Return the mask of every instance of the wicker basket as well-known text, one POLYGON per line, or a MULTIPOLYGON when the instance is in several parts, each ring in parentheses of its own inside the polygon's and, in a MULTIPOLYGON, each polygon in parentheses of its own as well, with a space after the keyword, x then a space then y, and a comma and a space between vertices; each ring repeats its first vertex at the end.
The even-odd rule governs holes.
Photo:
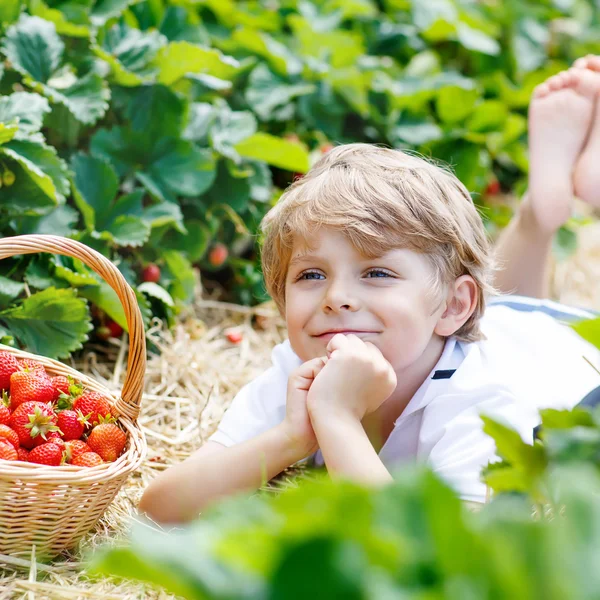
POLYGON ((146 453, 146 440, 137 422, 146 366, 145 334, 141 315, 134 292, 114 265, 105 257, 83 244, 67 238, 49 235, 26 235, 0 239, 0 260, 15 255, 45 252, 78 258, 100 275, 116 292, 124 308, 129 330, 130 347, 126 375, 121 397, 116 397, 107 389, 92 379, 57 361, 5 346, 0 347, 20 358, 36 358, 52 375, 70 375, 80 380, 91 389, 105 394, 110 400, 119 423, 127 434, 128 440, 124 453, 114 462, 90 468, 71 466, 52 467, 15 461, 0 461, 0 553, 14 555, 29 554, 35 544, 37 556, 52 556, 72 547, 96 524, 131 472, 139 467, 146 453))

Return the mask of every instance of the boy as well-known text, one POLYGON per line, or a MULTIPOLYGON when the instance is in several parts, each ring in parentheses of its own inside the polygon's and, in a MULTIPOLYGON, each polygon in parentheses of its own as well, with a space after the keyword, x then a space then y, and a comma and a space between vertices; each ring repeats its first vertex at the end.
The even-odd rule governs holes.
MULTIPOLYGON (((414 458, 425 460, 467 501, 484 502, 485 489, 478 476, 482 467, 495 457, 494 442, 481 432, 481 412, 507 421, 529 442, 541 407, 572 407, 600 381, 581 354, 598 363, 596 351, 569 330, 541 312, 522 313, 503 306, 486 306, 486 298, 493 292, 494 260, 481 220, 466 189, 453 175, 423 160, 397 151, 359 143, 331 149, 305 177, 292 185, 265 218, 262 260, 267 288, 287 322, 289 340, 272 350, 273 366, 239 392, 214 435, 195 454, 152 481, 139 507, 157 521, 175 523, 190 520, 211 503, 235 492, 253 490, 292 464, 312 456, 316 464, 326 464, 329 474, 379 486, 391 481, 390 469, 414 458)), ((529 196, 498 244, 498 257, 507 267, 495 276, 497 288, 540 297, 544 294, 544 273, 553 233, 569 215, 573 187, 572 178, 591 126, 600 77, 589 68, 576 69, 535 92, 530 114, 532 163, 529 196), (557 129, 553 145, 550 118, 570 120, 571 126, 557 129)), ((591 175, 581 171, 575 185, 591 175)), ((600 198, 587 197, 588 202, 600 204, 600 198)))

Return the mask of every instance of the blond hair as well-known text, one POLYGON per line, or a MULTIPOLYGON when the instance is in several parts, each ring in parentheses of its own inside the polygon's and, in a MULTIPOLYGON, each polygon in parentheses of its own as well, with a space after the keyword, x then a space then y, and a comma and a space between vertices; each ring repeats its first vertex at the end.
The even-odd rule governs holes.
POLYGON ((494 265, 490 244, 480 216, 466 188, 452 173, 426 160, 401 151, 368 144, 356 143, 335 147, 322 157, 305 176, 292 184, 263 219, 261 226, 263 237, 261 258, 266 287, 281 313, 285 315, 285 285, 294 239, 308 240, 319 226, 341 230, 356 250, 366 257, 378 257, 395 248, 406 248, 426 255, 434 268, 433 293, 441 303, 446 285, 462 275, 469 274, 476 281, 478 297, 475 311, 454 335, 457 339, 469 342, 484 339, 478 324, 485 308, 486 295, 496 293, 491 283, 494 265))

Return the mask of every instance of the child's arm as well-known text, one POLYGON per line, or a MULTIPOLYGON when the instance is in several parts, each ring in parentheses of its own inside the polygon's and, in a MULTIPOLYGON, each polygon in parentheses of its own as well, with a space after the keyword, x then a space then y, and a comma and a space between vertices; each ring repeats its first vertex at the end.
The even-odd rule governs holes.
POLYGON ((317 442, 306 408, 307 393, 314 379, 323 367, 327 359, 317 358, 300 365, 288 378, 286 402, 286 416, 281 423, 246 441, 227 447, 215 442, 208 442, 185 461, 170 468, 155 479, 148 487, 141 500, 140 509, 158 522, 181 523, 195 518, 199 512, 219 499, 239 492, 255 490, 289 466, 313 453, 317 448, 317 442))
POLYGON ((368 485, 386 484, 394 480, 382 462, 370 441, 360 420, 347 413, 336 416, 323 414, 319 417, 315 415, 312 420, 322 454, 329 473, 333 478, 340 477, 368 485))
POLYGON ((282 423, 247 441, 230 447, 224 447, 215 442, 208 442, 183 462, 172 467, 153 480, 143 495, 139 508, 157 522, 168 523, 182 523, 196 518, 201 511, 219 499, 239 492, 255 490, 292 464, 306 457, 310 449, 298 442, 294 443, 287 432, 286 425, 282 423))
POLYGON ((308 412, 324 459, 330 474, 367 484, 382 484, 391 482, 392 478, 380 459, 363 428, 362 420, 366 414, 375 411, 393 392, 397 383, 396 375, 392 367, 375 346, 353 335, 338 334, 331 339, 327 347, 328 362, 311 385, 308 395, 308 412))

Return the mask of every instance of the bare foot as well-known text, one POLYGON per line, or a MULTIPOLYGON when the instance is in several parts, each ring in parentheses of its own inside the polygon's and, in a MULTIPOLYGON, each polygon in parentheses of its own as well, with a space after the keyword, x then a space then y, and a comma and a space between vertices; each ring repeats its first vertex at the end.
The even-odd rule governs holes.
POLYGON ((591 55, 578 60, 574 65, 578 68, 583 68, 587 69, 595 74, 597 88, 595 114, 587 142, 577 163, 574 173, 574 189, 576 196, 593 206, 600 207, 600 171, 597 167, 600 163, 600 56, 591 55))
POLYGON ((588 69, 573 68, 550 78, 535 89, 529 109, 529 147, 530 157, 529 188, 527 202, 540 231, 547 234, 553 234, 571 215, 574 194, 573 173, 577 160, 585 144, 594 113, 596 94, 598 87, 597 74, 588 69))

